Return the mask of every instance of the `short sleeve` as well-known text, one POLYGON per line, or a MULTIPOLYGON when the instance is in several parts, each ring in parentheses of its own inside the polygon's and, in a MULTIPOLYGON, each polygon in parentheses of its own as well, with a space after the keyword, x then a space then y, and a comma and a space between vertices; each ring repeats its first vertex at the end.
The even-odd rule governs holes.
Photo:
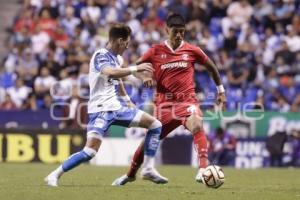
POLYGON ((96 71, 101 73, 101 72, 104 67, 111 66, 109 57, 105 54, 101 53, 97 53, 94 58, 93 62, 94 68, 96 71))
POLYGON ((143 55, 141 59, 142 62, 147 62, 152 63, 152 59, 154 54, 154 47, 152 47, 146 51, 143 55))
POLYGON ((195 50, 197 63, 201 64, 205 64, 207 62, 208 58, 208 56, 198 47, 196 47, 195 50))
POLYGON ((34 82, 35 87, 37 85, 41 85, 41 78, 39 77, 37 77, 34 82))

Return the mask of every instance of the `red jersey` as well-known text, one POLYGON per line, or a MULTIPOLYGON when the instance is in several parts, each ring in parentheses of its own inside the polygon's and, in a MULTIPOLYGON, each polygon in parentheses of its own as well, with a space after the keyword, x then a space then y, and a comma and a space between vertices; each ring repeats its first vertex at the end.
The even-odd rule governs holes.
POLYGON ((159 44, 153 45, 142 57, 142 62, 148 62, 153 64, 154 70, 154 77, 157 82, 157 92, 155 100, 155 104, 160 104, 166 102, 184 102, 197 103, 195 91, 194 76, 194 63, 204 64, 208 59, 207 55, 198 47, 183 41, 179 47, 175 51, 166 43, 166 41, 159 44))

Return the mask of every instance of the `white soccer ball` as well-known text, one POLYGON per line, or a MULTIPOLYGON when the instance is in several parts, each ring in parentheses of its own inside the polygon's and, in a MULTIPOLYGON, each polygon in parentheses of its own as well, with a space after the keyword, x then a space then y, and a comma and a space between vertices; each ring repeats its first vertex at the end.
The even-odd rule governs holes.
POLYGON ((225 182, 225 178, 224 173, 221 167, 220 167, 216 165, 209 165, 205 170, 202 175, 202 180, 204 184, 208 187, 213 188, 218 188, 225 182))

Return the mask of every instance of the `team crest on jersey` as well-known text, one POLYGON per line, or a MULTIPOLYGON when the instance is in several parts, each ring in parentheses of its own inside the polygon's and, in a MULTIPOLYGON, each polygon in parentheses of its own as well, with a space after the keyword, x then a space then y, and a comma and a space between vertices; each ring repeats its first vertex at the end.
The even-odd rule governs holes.
POLYGON ((188 60, 189 57, 188 54, 183 54, 182 57, 183 60, 188 60))

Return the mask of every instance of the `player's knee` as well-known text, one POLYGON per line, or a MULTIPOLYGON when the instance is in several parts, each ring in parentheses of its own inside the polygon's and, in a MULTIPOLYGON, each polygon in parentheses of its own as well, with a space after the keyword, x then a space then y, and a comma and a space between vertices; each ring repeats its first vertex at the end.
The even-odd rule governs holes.
POLYGON ((93 148, 85 146, 83 150, 82 150, 87 156, 86 160, 88 161, 89 160, 95 156, 97 152, 97 150, 93 148))
POLYGON ((193 134, 203 131, 203 123, 201 118, 197 116, 194 116, 188 120, 187 125, 188 130, 191 131, 192 135, 193 134))
POLYGON ((191 131, 193 135, 194 134, 195 134, 199 132, 203 131, 203 129, 202 124, 198 123, 197 124, 193 124, 195 125, 193 126, 191 131))
POLYGON ((148 129, 157 129, 162 127, 162 124, 159 120, 155 119, 151 124, 148 129))
POLYGON ((95 151, 99 151, 97 150, 99 149, 102 142, 102 139, 100 135, 94 132, 89 132, 87 136, 87 138, 86 145, 84 146, 94 149, 95 151))

